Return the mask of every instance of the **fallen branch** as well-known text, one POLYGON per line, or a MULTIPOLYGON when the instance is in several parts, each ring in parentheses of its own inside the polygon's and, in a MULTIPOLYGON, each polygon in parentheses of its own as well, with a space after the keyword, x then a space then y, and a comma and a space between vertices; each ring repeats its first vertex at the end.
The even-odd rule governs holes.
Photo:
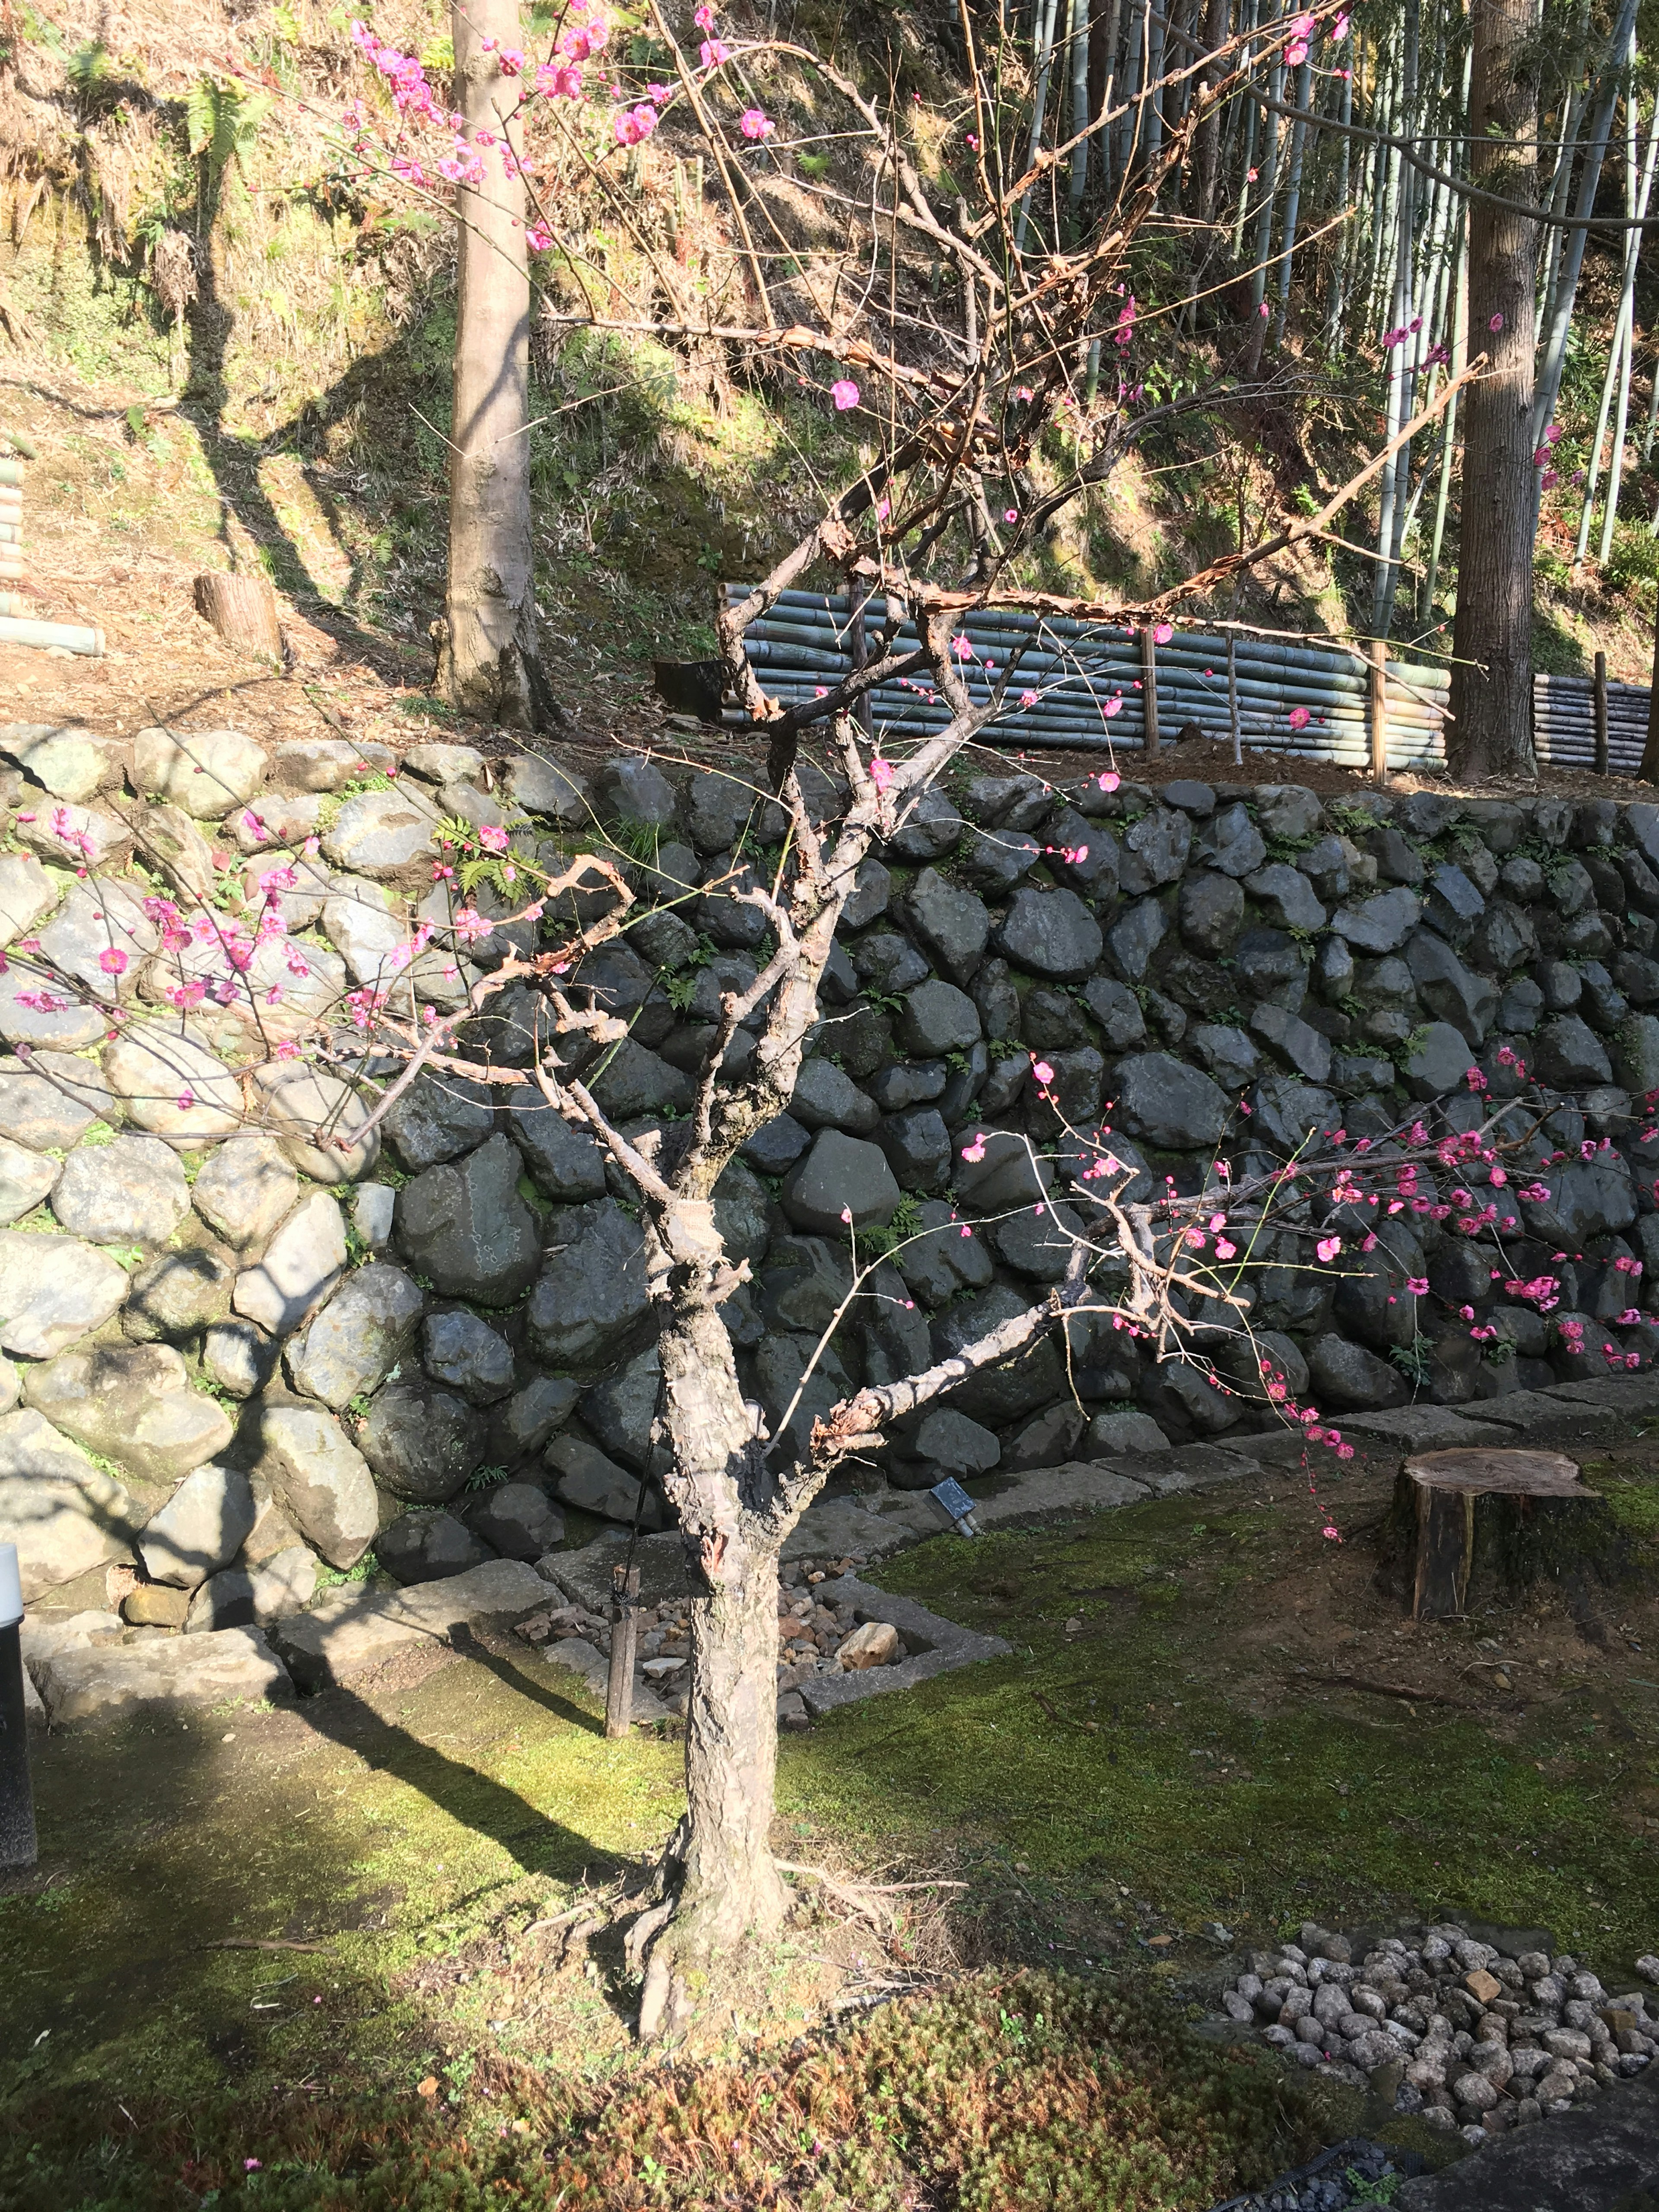
POLYGON ((231 1937, 210 1942, 199 1948, 208 1948, 239 1949, 275 1952, 321 1953, 328 1948, 327 1942, 308 1942, 287 1939, 261 1939, 248 1937, 231 1937))
POLYGON ((1316 1682, 1326 1686, 1348 1687, 1411 1703, 1432 1703, 1466 1711, 1474 1710, 1468 1702, 1443 1693, 1419 1690, 1377 1681, 1364 1677, 1344 1674, 1299 1676, 1298 1680, 1316 1682))

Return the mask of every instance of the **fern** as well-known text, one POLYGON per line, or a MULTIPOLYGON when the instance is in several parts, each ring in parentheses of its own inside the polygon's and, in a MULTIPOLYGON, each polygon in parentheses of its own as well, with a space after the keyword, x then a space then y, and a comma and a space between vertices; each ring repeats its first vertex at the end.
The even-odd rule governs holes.
POLYGON ((210 178, 217 179, 232 161, 240 167, 273 104, 270 94, 245 92, 237 86, 204 76, 191 87, 185 96, 185 109, 188 149, 192 156, 205 159, 210 178))

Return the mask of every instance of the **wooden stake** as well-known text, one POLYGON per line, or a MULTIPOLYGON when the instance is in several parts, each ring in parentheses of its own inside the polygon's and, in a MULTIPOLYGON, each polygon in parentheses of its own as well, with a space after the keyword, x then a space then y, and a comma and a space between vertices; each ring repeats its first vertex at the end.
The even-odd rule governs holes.
POLYGON ((1595 653, 1593 694, 1594 720, 1594 766, 1595 774, 1605 775, 1609 773, 1608 738, 1607 664, 1605 652, 1595 653))
POLYGON ((1144 753, 1147 760, 1158 758, 1160 749, 1156 684, 1157 665, 1156 647, 1152 626, 1146 623, 1141 629, 1141 657, 1143 671, 1144 753))
POLYGON ((1369 714, 1372 781, 1379 787, 1386 787, 1388 771, 1387 739, 1387 701, 1386 672, 1388 653, 1387 641, 1378 640, 1374 642, 1370 667, 1369 714))
POLYGON ((626 1737, 631 1730, 635 1663, 637 1638, 637 1605, 640 1586, 639 1568, 613 1567, 613 1602, 611 1608, 611 1632, 607 1685, 605 1734, 608 1740, 626 1737))

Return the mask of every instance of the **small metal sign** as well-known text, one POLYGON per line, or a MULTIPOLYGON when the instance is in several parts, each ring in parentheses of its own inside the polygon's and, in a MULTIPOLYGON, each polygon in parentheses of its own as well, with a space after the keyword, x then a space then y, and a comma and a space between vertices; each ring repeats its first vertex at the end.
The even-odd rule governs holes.
POLYGON ((958 1533, 965 1536, 975 1536, 981 1532, 974 1518, 975 1501, 955 1478, 948 1477, 932 1487, 929 1494, 953 1522, 958 1533))

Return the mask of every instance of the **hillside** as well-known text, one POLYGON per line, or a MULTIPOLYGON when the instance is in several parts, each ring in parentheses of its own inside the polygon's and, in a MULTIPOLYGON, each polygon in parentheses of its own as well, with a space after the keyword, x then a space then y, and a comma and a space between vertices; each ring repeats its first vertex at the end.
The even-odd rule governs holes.
MULTIPOLYGON (((342 165, 334 125, 343 98, 365 88, 344 14, 307 0, 229 11, 194 0, 172 9, 72 3, 21 15, 0 64, 0 377, 6 415, 41 447, 28 487, 29 593, 43 616, 101 621, 112 655, 96 672, 10 655, 0 673, 29 712, 154 720, 234 696, 238 714, 316 717, 304 684, 325 683, 332 714, 373 694, 376 713, 430 719, 428 625, 441 606, 449 355, 454 337, 451 234, 437 214, 368 198, 342 165), (222 566, 262 567, 282 594, 301 684, 275 688, 224 654, 191 610, 190 578, 222 566)), ((812 486, 852 459, 851 441, 815 392, 696 343, 678 349, 543 323, 534 341, 536 526, 548 659, 568 712, 595 738, 659 729, 648 663, 708 651, 714 580, 743 574, 789 541, 811 511, 812 486)), ((1382 348, 1328 363, 1291 317, 1275 397, 1227 412, 1205 431, 1204 496, 1171 470, 1200 448, 1172 434, 1131 456, 1036 554, 1031 578, 1066 590, 1141 592, 1169 584, 1282 506, 1292 513, 1344 479, 1377 434, 1382 348)), ((1540 530, 1535 653, 1540 668, 1586 671, 1599 647, 1619 679, 1647 681, 1659 550, 1644 520, 1621 522, 1608 570, 1569 573, 1577 513, 1566 465, 1540 530)), ((946 192, 964 110, 951 52, 923 19, 905 11, 811 20, 811 31, 851 67, 891 67, 912 98, 916 157, 946 192)), ((667 129, 628 157, 628 185, 693 293, 722 250, 692 142, 667 129)), ((1370 562, 1327 546, 1246 586, 1239 611, 1284 626, 1364 633, 1370 562)), ((1618 278, 1610 252, 1591 249, 1562 411, 1570 463, 1591 431, 1618 278)), ((1171 339, 1158 373, 1199 381, 1231 358, 1237 307, 1223 289, 1171 339)), ((836 158, 833 141, 766 188, 803 250, 791 282, 812 282, 813 201, 802 189, 836 158)), ((406 4, 377 14, 375 27, 442 73, 446 10, 406 4)), ((1146 270, 1143 319, 1181 301, 1193 252, 1173 225, 1146 270)), ((626 251, 581 196, 572 211, 594 266, 620 273, 626 251)), ((1425 644, 1449 623, 1445 569, 1434 606, 1419 609, 1425 644)), ((570 282, 547 269, 546 315, 571 304, 570 282)), ((1644 469, 1624 512, 1645 516, 1656 490, 1644 469)), ((940 276, 923 258, 909 273, 921 293, 940 276)), ((1358 504, 1343 534, 1364 536, 1358 504)))

